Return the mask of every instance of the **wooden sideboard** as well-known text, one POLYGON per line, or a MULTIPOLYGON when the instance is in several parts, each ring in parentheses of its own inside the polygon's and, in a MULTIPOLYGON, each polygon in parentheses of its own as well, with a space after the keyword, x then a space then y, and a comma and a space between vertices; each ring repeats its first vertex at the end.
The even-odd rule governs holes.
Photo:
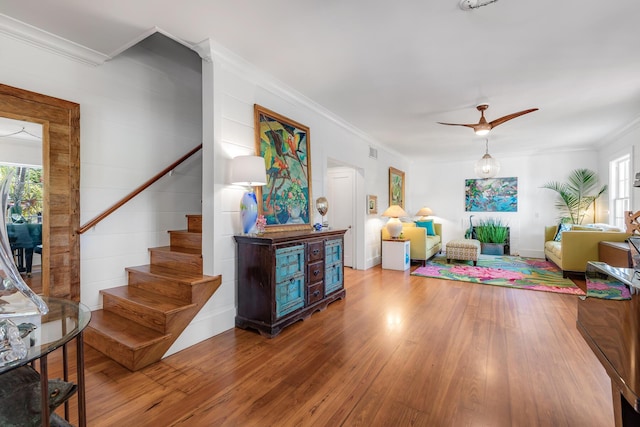
POLYGON ((236 326, 243 329, 250 328, 258 330, 262 335, 270 338, 279 334, 283 328, 299 320, 309 317, 313 312, 325 309, 329 303, 345 298, 343 262, 343 237, 346 230, 329 230, 325 231, 299 231, 267 233, 259 236, 243 235, 234 236, 237 244, 238 307, 235 322, 236 326))

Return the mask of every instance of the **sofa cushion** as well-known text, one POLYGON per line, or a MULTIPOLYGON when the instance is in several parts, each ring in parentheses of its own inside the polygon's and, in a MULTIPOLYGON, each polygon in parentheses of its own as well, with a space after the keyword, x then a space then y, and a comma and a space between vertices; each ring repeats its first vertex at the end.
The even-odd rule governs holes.
POLYGON ((416 226, 426 228, 428 237, 429 236, 434 236, 436 235, 434 227, 433 220, 427 220, 423 221, 417 221, 415 222, 416 226))
POLYGON ((545 243, 545 250, 550 252, 556 256, 556 257, 561 258, 561 242, 552 241, 548 241, 546 242, 545 243))
POLYGON ((434 247, 440 243, 441 241, 441 236, 437 235, 433 236, 427 236, 426 239, 426 245, 428 250, 434 247))
POLYGON ((572 224, 568 223, 560 223, 558 227, 558 230, 554 238, 554 241, 559 242, 561 241, 562 232, 571 230, 572 226, 572 224))

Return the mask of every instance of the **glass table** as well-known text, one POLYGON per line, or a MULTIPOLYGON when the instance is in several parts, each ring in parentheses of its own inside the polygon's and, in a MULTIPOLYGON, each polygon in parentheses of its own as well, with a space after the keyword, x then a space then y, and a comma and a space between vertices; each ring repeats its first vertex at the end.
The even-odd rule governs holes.
MULTIPOLYGON (((36 324, 36 329, 28 336, 32 336, 32 343, 25 358, 10 363, 0 367, 0 375, 21 366, 38 361, 42 395, 42 415, 43 425, 48 427, 50 419, 48 388, 48 367, 47 358, 50 353, 57 349, 62 348, 63 373, 63 380, 68 382, 68 359, 67 344, 74 339, 76 344, 76 366, 78 410, 78 425, 82 427, 86 426, 86 416, 85 393, 83 340, 82 335, 83 331, 89 323, 91 316, 91 312, 85 305, 69 300, 50 297, 42 297, 49 307, 49 311, 46 315, 28 316, 10 319, 15 323, 28 322, 36 324)), ((69 419, 68 400, 65 404, 65 419, 69 419)))
POLYGON ((587 263, 586 274, 587 277, 611 277, 623 283, 629 287, 631 294, 640 293, 640 271, 637 271, 632 268, 613 267, 603 262, 590 261, 587 263))

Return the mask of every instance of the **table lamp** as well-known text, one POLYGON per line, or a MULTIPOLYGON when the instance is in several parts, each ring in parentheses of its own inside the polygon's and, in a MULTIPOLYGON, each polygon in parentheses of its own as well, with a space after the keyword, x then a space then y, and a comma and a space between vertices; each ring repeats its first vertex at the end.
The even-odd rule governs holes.
POLYGON ((254 186, 262 186, 266 184, 266 171, 264 158, 260 156, 248 155, 244 156, 238 156, 232 159, 231 164, 231 183, 237 185, 243 185, 248 187, 241 199, 240 210, 241 221, 244 234, 248 234, 255 226, 258 215, 258 208, 256 195, 254 191, 254 186))
POLYGON ((407 214, 401 206, 397 205, 392 205, 381 215, 390 218, 386 225, 388 231, 391 237, 395 239, 399 237, 402 231, 402 224, 398 218, 407 216, 407 214))
POLYGON ((428 218, 427 217, 433 214, 433 212, 430 208, 426 207, 422 207, 416 214, 415 216, 418 216, 420 221, 424 221, 428 218))

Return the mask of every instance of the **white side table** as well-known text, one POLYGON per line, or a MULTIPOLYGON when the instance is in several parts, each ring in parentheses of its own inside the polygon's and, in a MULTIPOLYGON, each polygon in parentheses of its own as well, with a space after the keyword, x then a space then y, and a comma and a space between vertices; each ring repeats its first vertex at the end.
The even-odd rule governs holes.
POLYGON ((382 269, 390 269, 404 271, 410 268, 410 239, 402 239, 383 239, 382 244, 382 269))

